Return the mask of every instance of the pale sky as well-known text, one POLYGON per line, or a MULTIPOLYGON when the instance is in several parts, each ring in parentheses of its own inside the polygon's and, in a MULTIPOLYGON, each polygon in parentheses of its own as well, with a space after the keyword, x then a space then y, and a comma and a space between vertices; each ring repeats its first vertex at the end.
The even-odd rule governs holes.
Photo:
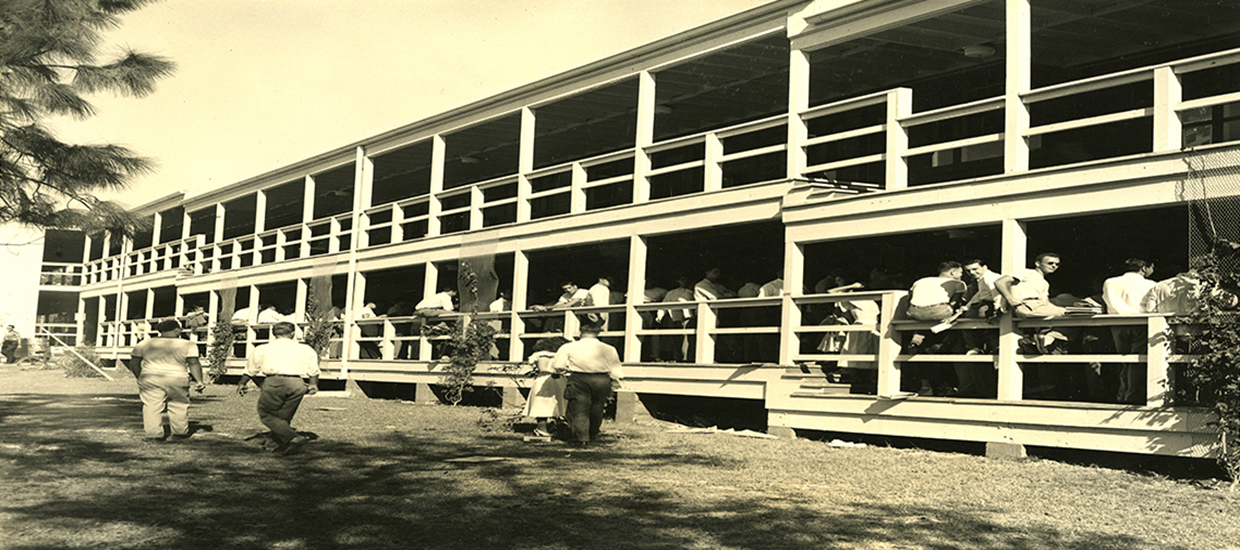
POLYGON ((179 190, 194 195, 243 180, 522 85, 768 2, 761 0, 165 0, 124 17, 120 28, 109 33, 102 51, 111 53, 123 46, 173 59, 179 68, 148 98, 89 97, 99 114, 83 122, 57 121, 58 136, 73 143, 122 144, 159 163, 157 173, 134 181, 130 190, 110 197, 135 207, 179 190))

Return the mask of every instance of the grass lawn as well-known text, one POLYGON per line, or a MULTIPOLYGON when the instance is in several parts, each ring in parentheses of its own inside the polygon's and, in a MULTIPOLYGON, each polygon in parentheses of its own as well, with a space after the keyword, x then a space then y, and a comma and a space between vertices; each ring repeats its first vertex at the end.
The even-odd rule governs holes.
POLYGON ((188 441, 159 444, 143 443, 140 412, 134 380, 67 379, 58 371, 24 370, 0 364, 0 549, 126 548, 421 549, 804 548, 1068 548, 1240 548, 1240 493, 1157 476, 1042 460, 1001 461, 971 455, 869 446, 839 448, 811 440, 766 440, 718 434, 673 434, 664 422, 603 426, 609 441, 581 451, 558 444, 524 443, 519 433, 496 429, 493 410, 331 396, 308 397, 294 425, 318 436, 301 455, 285 457, 265 452, 247 438, 263 430, 254 411, 256 393, 238 398, 229 386, 213 386, 194 400, 190 418, 200 430, 188 441), (501 458, 490 462, 450 461, 468 457, 501 458))

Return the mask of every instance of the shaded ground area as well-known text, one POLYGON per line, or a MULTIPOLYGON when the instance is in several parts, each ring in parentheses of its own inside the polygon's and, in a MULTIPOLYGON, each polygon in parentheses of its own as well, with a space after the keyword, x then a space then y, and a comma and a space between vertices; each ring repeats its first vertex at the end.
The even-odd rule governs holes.
POLYGON ((10 549, 111 548, 288 548, 292 549, 467 548, 738 548, 1222 548, 1235 546, 1240 496, 1194 484, 1112 470, 1041 461, 1005 462, 967 455, 875 447, 834 448, 819 442, 667 433, 668 424, 606 425, 607 443, 585 450, 571 450, 559 444, 525 443, 484 410, 343 397, 308 397, 295 424, 320 436, 301 455, 286 457, 264 452, 245 439, 260 431, 252 397, 235 397, 229 387, 213 386, 190 409, 198 432, 186 442, 155 444, 141 442, 140 407, 132 381, 64 379, 58 372, 0 369, 0 547, 10 549))

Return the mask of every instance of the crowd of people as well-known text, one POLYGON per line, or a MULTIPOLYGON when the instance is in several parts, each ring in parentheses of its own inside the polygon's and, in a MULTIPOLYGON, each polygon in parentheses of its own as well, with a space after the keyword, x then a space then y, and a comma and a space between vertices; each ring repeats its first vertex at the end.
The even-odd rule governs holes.
MULTIPOLYGON (((150 442, 185 440, 192 436, 189 415, 191 390, 201 393, 206 387, 198 349, 194 343, 181 338, 182 326, 176 319, 167 319, 156 324, 157 337, 145 339, 133 348, 126 366, 135 376, 142 405, 144 436, 150 442)), ((318 392, 319 356, 310 346, 293 341, 297 329, 291 322, 279 321, 271 326, 272 342, 258 346, 250 357, 237 386, 238 395, 245 396, 251 379, 258 381, 261 393, 255 405, 260 422, 269 429, 269 449, 286 454, 296 454, 310 439, 293 429, 291 424, 303 397, 318 392)))
MULTIPOLYGON (((1042 320, 1073 315, 1134 315, 1148 313, 1188 315, 1197 310, 1199 277, 1195 269, 1188 269, 1158 283, 1151 278, 1155 271, 1154 263, 1137 257, 1126 260, 1122 274, 1102 280, 1095 292, 1080 296, 1067 292, 1052 295, 1049 277, 1061 268, 1062 259, 1057 253, 1038 254, 1032 267, 1008 274, 993 272, 984 260, 942 261, 934 274, 916 280, 910 285, 906 315, 909 320, 937 323, 936 330, 910 331, 901 343, 907 353, 980 355, 998 353, 998 331, 993 329, 947 330, 957 319, 985 319, 994 322, 1000 315, 1009 313, 1017 319, 1042 320)), ((1141 364, 1108 364, 1094 361, 1083 367, 1069 364, 1043 364, 1026 371, 1028 396, 1058 399, 1084 399, 1103 402, 1142 404, 1146 401, 1145 372, 1141 364)), ((1025 354, 1146 354, 1148 345, 1146 324, 1031 329, 1022 334, 1019 351, 1025 354)), ((955 395, 971 397, 995 397, 996 388, 995 373, 991 363, 957 362, 952 364, 916 362, 905 367, 904 389, 923 395, 955 395)), ((877 320, 877 304, 874 300, 837 301, 823 323, 874 324, 877 320)), ((818 348, 825 353, 872 354, 877 334, 848 332, 841 343, 839 335, 827 334, 818 348)), ((841 285, 844 281, 835 277, 824 279, 814 290, 823 293, 842 293, 866 288, 877 290, 892 287, 874 272, 871 287, 860 283, 841 285)))

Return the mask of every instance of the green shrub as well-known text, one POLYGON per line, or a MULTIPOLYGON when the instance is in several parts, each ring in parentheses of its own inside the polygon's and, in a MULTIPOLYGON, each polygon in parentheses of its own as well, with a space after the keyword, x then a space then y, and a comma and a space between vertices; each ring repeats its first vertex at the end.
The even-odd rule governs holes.
POLYGON ((52 362, 53 367, 64 371, 66 376, 72 378, 100 378, 104 377, 95 369, 103 366, 102 360, 91 346, 78 346, 71 351, 67 351, 52 362))

